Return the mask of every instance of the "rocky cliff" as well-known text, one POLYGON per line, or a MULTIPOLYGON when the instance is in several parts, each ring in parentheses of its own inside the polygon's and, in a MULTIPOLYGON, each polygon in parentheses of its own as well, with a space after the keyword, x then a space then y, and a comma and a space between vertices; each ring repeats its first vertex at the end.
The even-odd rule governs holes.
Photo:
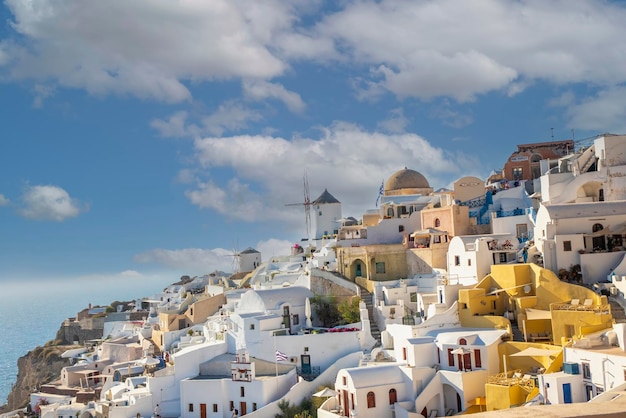
POLYGON ((0 407, 0 413, 11 411, 25 407, 29 400, 30 394, 37 391, 37 388, 46 383, 57 380, 59 378, 62 368, 69 365, 69 360, 60 357, 66 350, 73 347, 64 345, 57 345, 58 340, 48 342, 43 346, 39 346, 18 359, 18 373, 16 381, 12 388, 7 400, 7 404, 0 407))

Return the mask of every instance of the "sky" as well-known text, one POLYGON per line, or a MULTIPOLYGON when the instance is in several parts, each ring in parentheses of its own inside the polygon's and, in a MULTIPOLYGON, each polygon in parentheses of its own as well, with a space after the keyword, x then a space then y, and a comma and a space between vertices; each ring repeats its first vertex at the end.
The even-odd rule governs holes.
POLYGON ((604 132, 626 133, 626 44, 623 40, 626 3, 605 1, 441 0, 434 1, 204 0, 4 0, 0 8, 0 281, 113 280, 132 282, 232 270, 232 253, 253 246, 264 258, 288 253, 290 245, 306 236, 304 207, 285 205, 304 202, 303 180, 306 175, 312 200, 326 189, 342 203, 343 215, 358 218, 375 205, 380 183, 404 167, 420 171, 437 190, 468 174, 485 179, 493 170, 501 169, 518 144, 568 139, 582 141, 604 132))

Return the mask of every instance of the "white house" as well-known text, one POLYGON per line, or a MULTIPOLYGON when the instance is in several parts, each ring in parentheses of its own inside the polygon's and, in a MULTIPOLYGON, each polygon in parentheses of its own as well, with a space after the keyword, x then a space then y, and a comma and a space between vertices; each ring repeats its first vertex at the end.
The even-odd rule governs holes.
POLYGON ((233 410, 237 410, 238 416, 242 416, 254 411, 283 396, 297 381, 296 367, 292 365, 287 365, 250 358, 246 350, 240 350, 235 354, 224 354, 199 365, 200 372, 198 376, 182 380, 180 384, 181 388, 181 418, 212 417, 228 418, 232 416, 233 410))
MULTIPOLYGON (((584 396, 578 397, 579 401, 587 401, 601 393, 613 389, 626 382, 626 324, 618 323, 613 326, 613 331, 603 332, 591 336, 584 340, 585 344, 576 344, 572 347, 564 347, 564 364, 569 364, 574 373, 581 376, 584 396)), ((574 400, 576 395, 572 386, 572 396, 574 400)))
POLYGON ((535 231, 535 244, 537 248, 543 255, 544 267, 558 273, 559 269, 569 269, 574 265, 580 265, 584 282, 591 283, 606 279, 614 267, 620 263, 624 256, 625 245, 623 231, 611 232, 611 228, 624 224, 626 220, 626 201, 605 201, 603 202, 575 203, 542 205, 537 212, 535 231))
POLYGON ((517 252, 520 246, 519 242, 514 234, 508 233, 506 234, 470 235, 453 237, 448 248, 448 273, 449 277, 457 279, 460 284, 467 285, 475 284, 491 272, 491 265, 512 263, 517 262, 517 252))

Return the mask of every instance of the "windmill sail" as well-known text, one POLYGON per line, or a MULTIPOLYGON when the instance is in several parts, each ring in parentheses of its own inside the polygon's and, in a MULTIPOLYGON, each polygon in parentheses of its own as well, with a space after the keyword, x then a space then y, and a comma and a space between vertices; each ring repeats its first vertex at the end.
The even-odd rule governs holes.
POLYGON ((304 201, 301 203, 294 203, 284 205, 286 206, 304 206, 305 212, 306 236, 307 242, 310 242, 310 233, 311 217, 310 212, 312 203, 310 199, 308 179, 308 174, 307 176, 306 170, 303 177, 304 201))

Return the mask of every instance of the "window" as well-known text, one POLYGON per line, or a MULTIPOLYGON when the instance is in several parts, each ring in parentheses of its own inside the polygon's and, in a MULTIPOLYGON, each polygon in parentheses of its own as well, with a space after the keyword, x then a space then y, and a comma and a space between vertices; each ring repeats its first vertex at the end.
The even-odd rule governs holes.
POLYGON ((189 403, 188 406, 188 410, 189 412, 193 412, 194 411, 194 407, 192 403, 189 403))
POLYGON ((464 338, 460 338, 459 341, 459 345, 467 345, 467 340, 464 338))
POLYGON ((434 223, 434 227, 437 228, 441 226, 441 222, 439 218, 435 218, 434 223))
POLYGON ((252 404, 252 410, 255 411, 257 410, 257 404, 258 403, 254 402, 252 404))
POLYGON ((375 401, 375 396, 374 392, 368 392, 367 397, 367 407, 369 408, 373 408, 376 406, 375 401))
POLYGON ((397 401, 397 392, 395 388, 393 388, 389 390, 389 404, 392 405, 396 403, 397 401))
POLYGON ((571 241, 567 240, 569 241, 563 241, 563 251, 570 251, 572 250, 571 241))
POLYGON ((456 255, 454 257, 455 262, 455 266, 460 266, 460 256, 456 255))
POLYGON ((475 349, 474 352, 475 362, 475 366, 478 368, 482 367, 481 358, 481 353, 479 349, 475 349))
POLYGON ((448 348, 447 352, 448 354, 448 364, 449 366, 453 366, 454 364, 454 356, 452 352, 453 350, 452 348, 448 348))
POLYGON ((234 410, 234 403, 235 402, 231 401, 229 402, 230 406, 229 404, 230 407, 229 409, 230 411, 234 410))
POLYGON ((583 362, 582 363, 583 378, 588 379, 592 378, 591 377, 590 367, 589 363, 583 362))
POLYGON ((299 323, 299 316, 298 314, 294 314, 293 316, 292 314, 292 324, 294 325, 298 325, 299 323))
POLYGON ((602 226, 604 225, 597 223, 592 226, 592 232, 597 232, 605 228, 602 226))
POLYGON ((523 168, 521 167, 514 167, 513 170, 513 180, 522 180, 523 178, 523 168))
POLYGON ((433 238, 433 243, 441 243, 441 236, 439 235, 434 235, 433 238))
POLYGON ((216 413, 218 412, 218 404, 215 404, 214 402, 213 407, 213 412, 216 413))
POLYGON ((385 273, 385 263, 383 262, 376 262, 376 272, 377 274, 381 274, 385 273))
POLYGON ((399 232, 403 232, 404 231, 404 227, 403 225, 399 225, 398 230, 399 232))
POLYGON ((467 261, 467 265, 470 266, 472 265, 471 261, 472 260, 468 258, 467 261))
POLYGON ((255 324, 250 324, 250 325, 249 329, 252 330, 256 329, 255 328, 255 324))
POLYGON ((342 383, 344 386, 347 385, 347 380, 346 376, 343 376, 342 379, 342 383))
POLYGON ((507 261, 507 254, 505 253, 499 253, 499 259, 500 263, 506 263, 507 261))
POLYGON ((245 396, 245 389, 242 385, 240 388, 240 396, 243 397, 245 396))

